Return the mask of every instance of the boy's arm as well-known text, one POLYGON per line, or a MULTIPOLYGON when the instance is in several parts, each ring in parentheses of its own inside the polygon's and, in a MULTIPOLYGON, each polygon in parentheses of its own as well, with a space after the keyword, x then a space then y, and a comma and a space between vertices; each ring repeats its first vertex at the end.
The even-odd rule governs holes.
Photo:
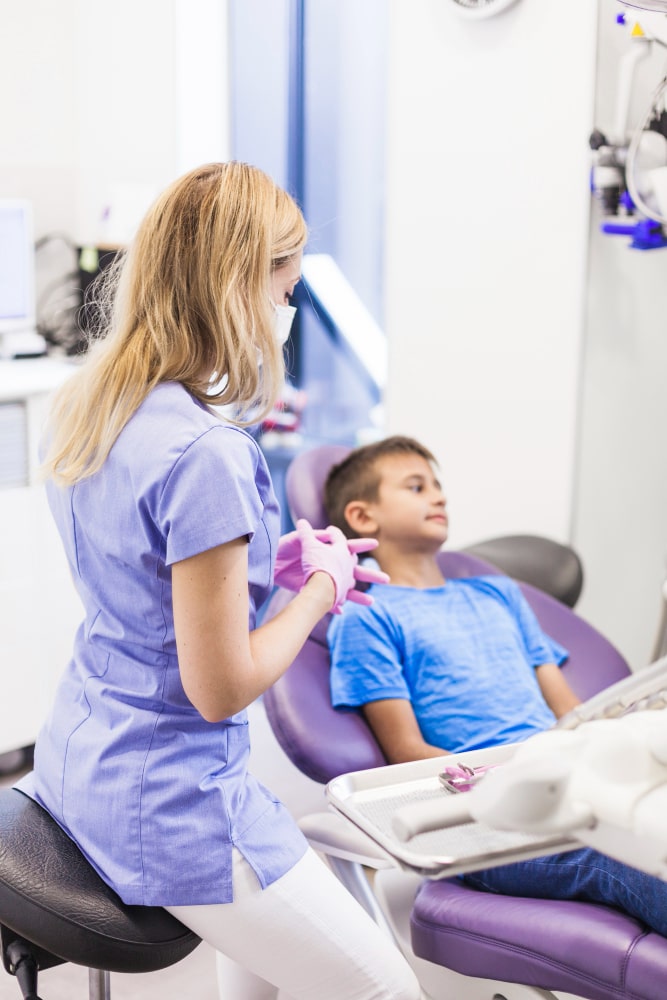
POLYGON ((544 699, 556 717, 560 718, 577 705, 581 703, 580 700, 572 690, 563 675, 560 667, 553 663, 546 663, 536 667, 536 677, 544 699))
POLYGON ((389 763, 398 763, 447 755, 447 751, 429 744, 424 740, 411 704, 408 700, 392 698, 369 702, 361 706, 364 716, 389 763))

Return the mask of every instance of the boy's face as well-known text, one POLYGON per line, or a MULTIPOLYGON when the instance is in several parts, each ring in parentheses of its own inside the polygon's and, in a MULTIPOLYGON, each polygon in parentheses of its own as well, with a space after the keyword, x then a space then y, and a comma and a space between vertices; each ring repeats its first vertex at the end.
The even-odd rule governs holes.
POLYGON ((377 467, 380 477, 380 482, 377 500, 367 506, 377 526, 376 536, 381 544, 388 541, 413 546, 438 549, 446 542, 448 533, 448 521, 445 496, 435 470, 427 460, 417 454, 408 453, 385 456, 378 460, 377 467))

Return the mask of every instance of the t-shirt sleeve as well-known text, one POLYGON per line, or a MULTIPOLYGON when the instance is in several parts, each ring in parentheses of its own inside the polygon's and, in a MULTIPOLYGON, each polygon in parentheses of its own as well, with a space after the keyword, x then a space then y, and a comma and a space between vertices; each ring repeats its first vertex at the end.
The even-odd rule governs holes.
POLYGON ((543 632, 533 611, 516 583, 509 579, 504 580, 506 597, 512 608, 519 628, 529 663, 534 667, 547 663, 555 663, 560 666, 568 659, 568 651, 555 640, 543 632))
POLYGON ((370 702, 388 698, 411 699, 401 665, 400 639, 393 624, 377 601, 369 607, 348 603, 344 606, 342 615, 332 617, 328 632, 328 639, 331 659, 330 688, 333 707, 359 707, 370 702))
POLYGON ((256 483, 257 459, 255 443, 246 435, 222 426, 211 428, 195 440, 178 458, 170 472, 157 505, 157 521, 165 543, 165 561, 169 565, 240 537, 251 539, 261 520, 263 507, 256 483))

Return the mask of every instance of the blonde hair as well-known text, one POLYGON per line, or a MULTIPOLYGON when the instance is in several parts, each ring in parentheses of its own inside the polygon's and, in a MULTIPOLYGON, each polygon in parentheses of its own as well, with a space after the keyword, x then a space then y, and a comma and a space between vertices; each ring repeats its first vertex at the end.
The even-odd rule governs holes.
POLYGON ((231 162, 207 164, 178 179, 159 197, 145 217, 129 250, 107 274, 105 296, 113 305, 104 337, 93 343, 81 367, 58 392, 50 414, 44 472, 62 485, 71 485, 99 470, 121 431, 151 390, 162 381, 178 381, 199 401, 237 407, 239 424, 260 420, 270 409, 280 392, 285 376, 283 353, 273 333, 272 271, 285 265, 304 248, 308 232, 297 204, 262 171, 246 164, 231 162))

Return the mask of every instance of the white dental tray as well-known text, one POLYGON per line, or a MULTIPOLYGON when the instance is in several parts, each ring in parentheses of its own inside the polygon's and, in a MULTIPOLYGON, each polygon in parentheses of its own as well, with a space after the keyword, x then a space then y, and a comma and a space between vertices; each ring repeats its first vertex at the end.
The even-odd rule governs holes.
POLYGON ((326 792, 329 803, 394 858, 400 866, 430 878, 442 878, 477 869, 576 848, 582 845, 572 838, 499 831, 479 822, 458 819, 458 806, 463 804, 467 793, 453 793, 444 788, 439 776, 446 766, 465 764, 471 767, 501 763, 511 756, 515 745, 505 746, 353 772, 338 777, 327 783, 326 792), (442 821, 456 824, 418 834, 405 842, 395 831, 395 817, 434 813, 434 807, 439 813, 442 805, 442 821))

